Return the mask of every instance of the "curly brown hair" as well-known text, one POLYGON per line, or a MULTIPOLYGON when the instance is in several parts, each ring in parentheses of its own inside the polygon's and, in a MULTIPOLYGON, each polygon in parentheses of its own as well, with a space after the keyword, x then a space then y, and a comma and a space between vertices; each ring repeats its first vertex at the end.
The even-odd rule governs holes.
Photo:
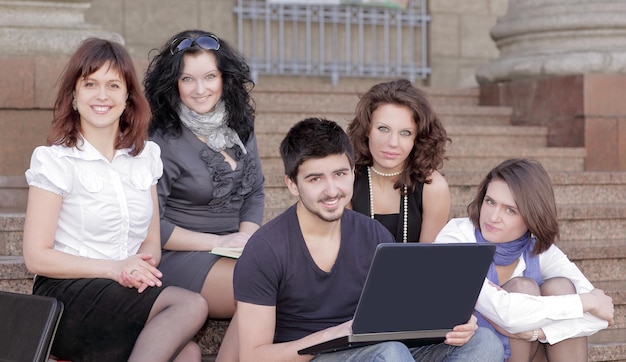
POLYGON ((417 126, 417 132, 412 150, 406 160, 406 166, 394 186, 397 190, 403 185, 407 185, 407 192, 412 193, 417 183, 430 183, 429 177, 433 171, 441 168, 446 157, 445 152, 447 144, 451 142, 443 125, 431 106, 424 92, 412 85, 411 81, 404 79, 399 79, 393 81, 376 84, 367 91, 360 99, 356 107, 355 116, 348 126, 347 131, 354 151, 356 171, 357 172, 364 166, 371 166, 373 161, 369 146, 369 140, 368 136, 371 129, 371 121, 373 112, 382 105, 391 104, 408 108, 412 112, 414 120, 417 126))

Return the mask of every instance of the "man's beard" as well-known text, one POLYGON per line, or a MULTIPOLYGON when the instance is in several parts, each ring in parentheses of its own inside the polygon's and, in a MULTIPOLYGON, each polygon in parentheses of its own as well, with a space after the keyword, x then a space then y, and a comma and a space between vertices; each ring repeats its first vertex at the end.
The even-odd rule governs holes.
MULTIPOLYGON (((308 205, 303 202, 303 206, 311 213, 315 215, 321 219, 327 222, 333 222, 341 219, 345 210, 345 204, 339 212, 336 208, 332 213, 325 213, 319 209, 315 209, 308 207, 308 205)), ((332 199, 341 199, 346 196, 343 194, 338 194, 337 196, 331 198, 327 198, 317 201, 322 204, 325 200, 332 199)))

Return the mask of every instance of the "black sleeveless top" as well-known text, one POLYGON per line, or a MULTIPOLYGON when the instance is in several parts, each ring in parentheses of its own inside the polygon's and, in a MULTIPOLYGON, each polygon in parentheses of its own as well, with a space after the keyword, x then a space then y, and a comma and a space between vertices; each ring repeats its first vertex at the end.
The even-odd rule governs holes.
MULTIPOLYGON (((415 188, 414 192, 408 196, 408 229, 407 242, 418 242, 421 231, 422 215, 423 211, 422 202, 423 183, 418 183, 415 188)), ((362 167, 355 178, 354 188, 352 200, 352 209, 369 217, 370 216, 369 189, 367 173, 367 167, 362 167)), ((383 215, 375 214, 375 219, 385 226, 394 236, 397 242, 402 242, 403 236, 403 214, 404 210, 400 210, 400 214, 395 214, 383 215)), ((402 201, 399 209, 403 208, 402 201)))

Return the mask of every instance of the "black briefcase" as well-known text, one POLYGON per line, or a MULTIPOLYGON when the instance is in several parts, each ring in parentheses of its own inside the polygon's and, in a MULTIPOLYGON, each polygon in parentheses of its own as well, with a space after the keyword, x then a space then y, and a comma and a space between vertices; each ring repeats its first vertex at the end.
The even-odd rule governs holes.
POLYGON ((48 362, 51 346, 63 311, 63 304, 54 298, 28 294, 23 294, 0 291, 0 361, 39 362, 48 362))

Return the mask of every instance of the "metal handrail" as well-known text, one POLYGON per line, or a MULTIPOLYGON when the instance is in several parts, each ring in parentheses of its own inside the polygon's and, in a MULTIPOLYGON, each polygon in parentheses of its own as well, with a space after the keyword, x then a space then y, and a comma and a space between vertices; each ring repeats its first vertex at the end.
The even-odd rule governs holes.
POLYGON ((270 3, 264 0, 239 0, 233 10, 237 17, 238 39, 238 48, 246 56, 255 80, 262 75, 330 76, 332 84, 336 85, 341 77, 375 77, 379 78, 404 77, 413 81, 427 78, 431 71, 428 65, 427 26, 431 18, 426 9, 426 0, 409 0, 406 10, 368 6, 341 5, 289 4, 270 3))

